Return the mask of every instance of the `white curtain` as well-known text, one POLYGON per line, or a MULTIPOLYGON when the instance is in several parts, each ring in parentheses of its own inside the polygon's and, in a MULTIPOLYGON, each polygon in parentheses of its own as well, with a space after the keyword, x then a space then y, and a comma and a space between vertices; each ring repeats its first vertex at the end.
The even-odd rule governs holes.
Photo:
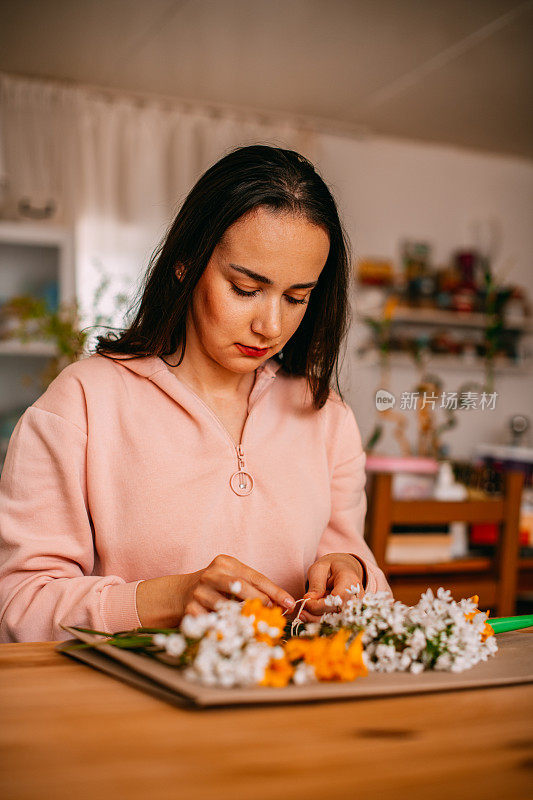
MULTIPOLYGON (((316 149, 316 135, 293 124, 228 112, 217 112, 201 106, 189 107, 152 97, 139 99, 93 89, 0 75, 0 217, 15 219, 50 214, 49 221, 70 227, 74 233, 76 294, 87 319, 94 318, 93 295, 103 273, 111 279, 111 286, 133 294, 148 264, 149 258, 187 194, 204 170, 233 147, 254 143, 270 144, 298 150, 313 161, 316 149)), ((106 293, 97 310, 113 315, 113 292, 106 293)))

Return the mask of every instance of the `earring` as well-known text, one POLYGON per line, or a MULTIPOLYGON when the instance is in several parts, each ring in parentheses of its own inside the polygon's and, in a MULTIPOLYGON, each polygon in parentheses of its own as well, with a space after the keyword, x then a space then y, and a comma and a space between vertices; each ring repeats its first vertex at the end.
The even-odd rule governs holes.
POLYGON ((181 280, 183 275, 183 269, 180 269, 179 272, 176 273, 176 278, 177 276, 178 280, 181 280))

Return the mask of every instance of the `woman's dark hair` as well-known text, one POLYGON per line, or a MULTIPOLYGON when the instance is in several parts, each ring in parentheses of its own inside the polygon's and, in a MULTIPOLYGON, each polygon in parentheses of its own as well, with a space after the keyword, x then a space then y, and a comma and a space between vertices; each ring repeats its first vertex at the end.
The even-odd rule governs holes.
POLYGON ((215 247, 229 227, 245 214, 259 206, 275 212, 292 212, 327 230, 330 241, 329 254, 316 286, 311 293, 305 314, 297 330, 276 357, 287 374, 306 377, 315 409, 320 409, 327 401, 333 372, 339 393, 339 351, 349 323, 348 289, 350 269, 349 244, 341 223, 335 201, 328 187, 309 161, 295 151, 264 145, 251 145, 233 150, 208 169, 190 191, 164 239, 152 256, 141 290, 140 303, 133 322, 123 332, 98 336, 95 350, 102 355, 127 354, 133 357, 152 355, 163 357, 175 354, 181 347, 180 364, 186 347, 185 329, 187 314, 195 287, 206 267, 215 247), (180 282, 174 273, 178 265, 185 267, 184 276, 180 282))

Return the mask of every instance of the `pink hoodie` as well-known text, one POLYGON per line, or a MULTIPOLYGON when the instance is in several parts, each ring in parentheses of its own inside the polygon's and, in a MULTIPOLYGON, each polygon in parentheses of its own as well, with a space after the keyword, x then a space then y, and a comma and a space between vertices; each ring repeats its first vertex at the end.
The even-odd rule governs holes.
POLYGON ((21 418, 12 436, 0 484, 0 642, 69 639, 61 624, 76 625, 112 632, 140 626, 134 597, 140 580, 195 571, 205 567, 218 554, 227 553, 260 571, 297 598, 303 595, 307 569, 318 557, 330 552, 351 552, 367 566, 367 591, 391 590, 363 538, 365 458, 353 412, 334 393, 319 412, 312 409, 304 378, 287 377, 272 358, 257 370, 241 444, 244 468, 255 480, 251 493, 241 496, 231 489, 230 478, 239 468, 236 444, 210 408, 157 357, 114 361, 96 354, 67 367, 21 418))

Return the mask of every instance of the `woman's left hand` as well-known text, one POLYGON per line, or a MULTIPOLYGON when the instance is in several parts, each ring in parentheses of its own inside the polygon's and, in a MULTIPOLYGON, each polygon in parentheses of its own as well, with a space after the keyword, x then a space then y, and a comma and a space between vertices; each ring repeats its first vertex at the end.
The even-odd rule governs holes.
POLYGON ((303 598, 308 598, 300 617, 303 621, 308 622, 319 621, 321 615, 330 610, 325 603, 325 599, 329 594, 338 595, 344 600, 347 596, 346 591, 353 585, 359 584, 362 590, 364 574, 362 564, 353 556, 346 553, 333 553, 322 556, 309 569, 307 575, 309 583, 309 589, 303 598))

